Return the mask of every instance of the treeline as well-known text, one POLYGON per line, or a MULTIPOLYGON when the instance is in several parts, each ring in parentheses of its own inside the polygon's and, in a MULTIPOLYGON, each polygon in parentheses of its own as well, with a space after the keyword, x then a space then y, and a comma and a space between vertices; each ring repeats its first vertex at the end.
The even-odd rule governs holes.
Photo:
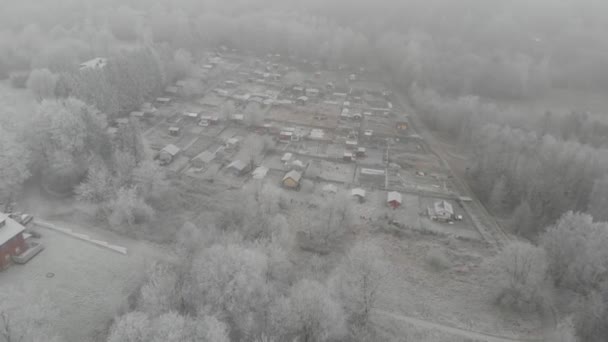
POLYGON ((109 332, 108 341, 134 341, 133 336, 139 336, 139 340, 163 341, 170 335, 176 341, 281 341, 285 340, 320 341, 382 341, 370 320, 372 310, 377 300, 383 280, 390 272, 390 268, 381 249, 371 241, 359 242, 347 247, 347 251, 336 264, 316 253, 302 255, 300 231, 317 244, 334 250, 350 230, 348 203, 327 200, 318 218, 304 222, 286 222, 287 211, 299 209, 282 198, 282 192, 273 186, 253 184, 243 191, 228 196, 225 202, 218 197, 214 200, 232 204, 222 205, 218 211, 206 213, 200 227, 188 222, 177 232, 175 250, 177 260, 155 264, 151 267, 143 284, 131 297, 130 306, 115 321, 109 332))
POLYGON ((550 341, 584 341, 595 342, 605 341, 608 333, 608 254, 603 247, 608 240, 608 223, 593 222, 593 217, 587 214, 567 212, 543 232, 537 246, 522 242, 513 242, 494 258, 489 264, 499 277, 494 283, 497 304, 519 312, 542 310, 550 311, 556 304, 566 315, 550 341))

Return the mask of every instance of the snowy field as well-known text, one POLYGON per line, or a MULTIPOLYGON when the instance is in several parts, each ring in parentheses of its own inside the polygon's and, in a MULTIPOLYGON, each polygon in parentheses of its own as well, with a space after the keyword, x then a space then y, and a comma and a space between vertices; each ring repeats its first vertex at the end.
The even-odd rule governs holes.
MULTIPOLYGON (((14 265, 0 274, 0 284, 27 289, 33 301, 41 295, 47 295, 57 314, 50 318, 55 333, 63 338, 62 341, 95 341, 91 338, 103 331, 117 313, 126 303, 127 297, 138 284, 148 265, 161 258, 171 255, 171 251, 165 251, 145 242, 139 242, 125 238, 112 237, 113 234, 104 234, 103 240, 128 248, 128 256, 111 251, 45 228, 36 228, 42 235, 41 241, 46 248, 26 265, 14 265)), ((78 232, 89 233, 82 230, 73 229, 78 232)))

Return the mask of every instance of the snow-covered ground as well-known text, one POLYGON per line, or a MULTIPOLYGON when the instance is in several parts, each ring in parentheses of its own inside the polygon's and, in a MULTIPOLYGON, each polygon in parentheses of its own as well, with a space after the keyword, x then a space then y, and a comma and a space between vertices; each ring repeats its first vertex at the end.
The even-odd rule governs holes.
POLYGON ((40 240, 46 248, 26 265, 14 265, 0 274, 0 284, 26 289, 33 294, 29 297, 34 301, 41 295, 47 295, 57 313, 49 318, 55 333, 65 341, 90 341, 91 337, 104 330, 108 323, 126 303, 127 296, 137 286, 145 271, 147 266, 160 258, 169 257, 172 252, 144 242, 140 242, 107 234, 100 236, 80 228, 68 227, 78 232, 89 234, 114 244, 120 245, 128 248, 128 255, 123 255, 45 228, 36 228, 42 235, 40 240))

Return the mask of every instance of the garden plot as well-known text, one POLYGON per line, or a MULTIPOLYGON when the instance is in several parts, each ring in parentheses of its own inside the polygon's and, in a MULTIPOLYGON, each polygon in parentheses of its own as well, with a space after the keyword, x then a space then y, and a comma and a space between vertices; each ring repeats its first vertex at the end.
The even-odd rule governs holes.
POLYGON ((352 183, 355 173, 356 166, 352 164, 348 164, 331 162, 323 160, 315 160, 314 164, 317 170, 319 178, 323 180, 348 184, 352 183))

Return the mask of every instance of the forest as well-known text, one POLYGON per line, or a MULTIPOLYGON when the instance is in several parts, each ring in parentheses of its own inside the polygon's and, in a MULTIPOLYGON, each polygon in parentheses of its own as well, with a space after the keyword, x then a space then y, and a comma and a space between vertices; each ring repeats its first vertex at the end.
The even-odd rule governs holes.
MULTIPOLYGON (((168 263, 154 266, 128 311, 114 323, 106 341, 185 341, 272 340, 327 341, 369 336, 355 328, 365 325, 377 283, 389 268, 372 260, 383 251, 368 245, 355 245, 331 274, 329 283, 290 273, 281 256, 293 237, 282 236, 283 218, 275 214, 276 198, 259 200, 262 205, 235 216, 233 210, 213 218, 208 228, 178 223, 169 234, 156 228, 167 224, 167 203, 180 204, 170 182, 148 158, 138 128, 132 123, 120 127, 114 137, 107 134, 108 123, 135 110, 168 85, 184 77, 200 55, 223 46, 262 56, 271 53, 319 63, 325 68, 336 69, 343 65, 361 67, 384 76, 409 101, 426 126, 468 156, 467 182, 495 216, 527 245, 503 250, 504 261, 517 254, 543 264, 534 266, 559 291, 576 293, 578 302, 571 312, 580 341, 604 341, 608 336, 608 227, 608 116, 576 107, 563 112, 529 112, 508 104, 541 97, 557 90, 605 93, 608 89, 607 2, 593 0, 535 1, 462 0, 297 1, 293 0, 224 1, 216 0, 53 0, 41 5, 37 0, 24 0, 7 5, 0 13, 0 78, 17 88, 27 88, 37 101, 33 109, 0 108, 0 200, 18 197, 25 183, 34 180, 51 193, 71 194, 98 207, 97 215, 112 227, 145 227, 145 231, 179 246, 180 268, 168 263), (98 56, 110 56, 107 69, 80 72, 79 63, 98 56), (262 215, 272 222, 254 222, 262 215), (214 275, 197 280, 200 274, 214 275)), ((541 280, 534 281, 503 265, 515 277, 508 294, 528 304, 536 302, 541 280)), ((332 213, 349 209, 327 205, 332 213)), ((141 236, 141 230, 122 233, 141 236)))

